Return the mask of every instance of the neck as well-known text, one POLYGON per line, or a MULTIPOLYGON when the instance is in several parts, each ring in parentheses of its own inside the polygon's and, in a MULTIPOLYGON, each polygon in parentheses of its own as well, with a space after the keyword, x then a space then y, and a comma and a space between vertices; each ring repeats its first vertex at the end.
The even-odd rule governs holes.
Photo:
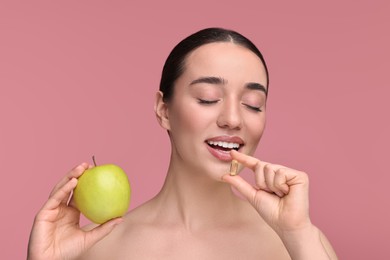
POLYGON ((160 220, 183 225, 186 229, 195 230, 223 224, 224 221, 231 223, 240 211, 238 207, 242 206, 241 200, 234 195, 229 185, 222 182, 214 180, 206 174, 195 170, 191 167, 188 167, 171 159, 171 162, 165 182, 162 189, 155 199, 159 209, 158 215, 160 220))

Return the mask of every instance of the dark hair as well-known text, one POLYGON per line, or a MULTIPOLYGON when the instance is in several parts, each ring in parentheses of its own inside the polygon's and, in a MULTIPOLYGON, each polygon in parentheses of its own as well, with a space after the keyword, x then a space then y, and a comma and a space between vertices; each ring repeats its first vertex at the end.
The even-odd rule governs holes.
POLYGON ((208 28, 199 31, 185 38, 175 46, 169 55, 164 65, 159 89, 163 94, 163 100, 166 102, 172 98, 175 81, 180 77, 184 70, 185 60, 189 53, 201 46, 209 43, 220 42, 232 42, 247 48, 257 55, 262 62, 265 68, 267 79, 267 88, 268 90, 269 79, 268 70, 263 56, 256 46, 248 39, 242 35, 234 31, 221 28, 208 28))

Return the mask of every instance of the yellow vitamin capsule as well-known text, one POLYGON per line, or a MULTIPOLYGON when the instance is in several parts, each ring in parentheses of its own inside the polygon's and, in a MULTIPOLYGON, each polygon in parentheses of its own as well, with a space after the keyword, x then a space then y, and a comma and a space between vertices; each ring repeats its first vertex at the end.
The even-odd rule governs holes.
POLYGON ((231 162, 230 171, 230 175, 233 176, 237 175, 238 171, 238 162, 236 160, 232 160, 231 162))

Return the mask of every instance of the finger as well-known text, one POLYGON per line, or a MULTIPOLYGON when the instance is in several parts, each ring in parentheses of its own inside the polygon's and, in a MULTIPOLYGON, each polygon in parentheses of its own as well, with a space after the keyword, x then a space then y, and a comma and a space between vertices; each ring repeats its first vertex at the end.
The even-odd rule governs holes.
POLYGON ((227 174, 222 176, 222 180, 227 183, 228 183, 234 187, 236 189, 249 201, 253 201, 257 190, 251 185, 242 178, 242 177, 238 175, 232 176, 229 174, 227 174))
POLYGON ((231 154, 233 159, 235 159, 240 163, 246 167, 250 168, 255 174, 255 181, 257 188, 268 192, 272 192, 267 186, 265 179, 264 172, 264 167, 267 165, 272 165, 258 159, 236 151, 232 150, 231 154))
POLYGON ((255 180, 256 186, 257 188, 268 192, 272 192, 270 188, 267 185, 267 183, 265 179, 264 169, 262 166, 261 169, 256 171, 255 174, 255 180))
POLYGON ((280 197, 283 197, 284 195, 284 194, 278 187, 275 183, 276 174, 272 167, 268 164, 264 167, 265 184, 266 182, 267 188, 280 197))
POLYGON ((79 212, 80 210, 77 205, 74 199, 73 193, 72 193, 69 200, 67 201, 67 205, 70 207, 77 209, 79 212))
POLYGON ((231 153, 232 158, 237 160, 238 162, 254 171, 258 169, 262 169, 263 168, 267 165, 276 171, 277 169, 282 168, 286 168, 286 167, 281 165, 269 163, 270 162, 263 161, 256 158, 234 150, 231 150, 230 155, 231 153))
POLYGON ((76 205, 74 200, 74 196, 72 196, 68 202, 68 206, 70 206, 77 209, 77 205, 76 205))
POLYGON ((87 249, 91 247, 99 241, 110 233, 116 226, 122 222, 123 222, 123 218, 115 218, 99 226, 98 226, 91 230, 86 233, 86 239, 85 244, 87 249))
POLYGON ((61 203, 64 203, 64 201, 67 201, 72 191, 76 186, 77 184, 77 178, 73 178, 70 180, 53 194, 50 197, 43 207, 43 209, 47 209, 49 210, 57 208, 61 203))
POLYGON ((275 188, 282 192, 285 196, 286 195, 289 193, 289 186, 287 183, 287 176, 286 171, 288 171, 288 169, 282 168, 275 172, 274 184, 275 188))
POLYGON ((261 161, 255 158, 238 152, 232 149, 231 154, 232 158, 235 159, 244 166, 250 168, 255 174, 255 181, 257 188, 268 191, 270 191, 267 187, 264 177, 263 170, 265 164, 261 163, 261 161))
POLYGON ((68 182, 73 178, 77 178, 80 177, 85 170, 88 169, 89 165, 88 163, 83 163, 75 167, 67 174, 61 179, 53 189, 50 195, 50 196, 55 193, 64 185, 68 182))
POLYGON ((264 162, 263 162, 258 159, 248 155, 238 152, 234 150, 231 150, 231 154, 232 158, 237 160, 240 163, 246 167, 250 168, 253 171, 260 170, 268 163, 264 162))

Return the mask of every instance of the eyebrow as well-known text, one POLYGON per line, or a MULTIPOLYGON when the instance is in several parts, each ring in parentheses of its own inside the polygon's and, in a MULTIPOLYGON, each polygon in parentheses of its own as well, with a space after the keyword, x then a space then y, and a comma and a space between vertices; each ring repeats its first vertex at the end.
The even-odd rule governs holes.
MULTIPOLYGON (((210 84, 223 85, 227 83, 227 80, 224 79, 220 77, 215 77, 211 76, 209 77, 201 77, 194 80, 190 83, 190 85, 194 85, 196 84, 203 83, 210 84)), ((264 92, 267 97, 268 92, 266 87, 259 83, 254 82, 250 82, 246 84, 245 83, 245 87, 250 90, 256 90, 264 92)))
POLYGON ((267 97, 268 92, 267 88, 261 84, 259 83, 249 82, 251 83, 247 83, 246 86, 247 89, 256 90, 258 90, 264 92, 267 97))
POLYGON ((222 85, 227 83, 228 82, 224 79, 220 77, 201 77, 194 80, 189 84, 192 85, 201 83, 214 84, 222 85))

